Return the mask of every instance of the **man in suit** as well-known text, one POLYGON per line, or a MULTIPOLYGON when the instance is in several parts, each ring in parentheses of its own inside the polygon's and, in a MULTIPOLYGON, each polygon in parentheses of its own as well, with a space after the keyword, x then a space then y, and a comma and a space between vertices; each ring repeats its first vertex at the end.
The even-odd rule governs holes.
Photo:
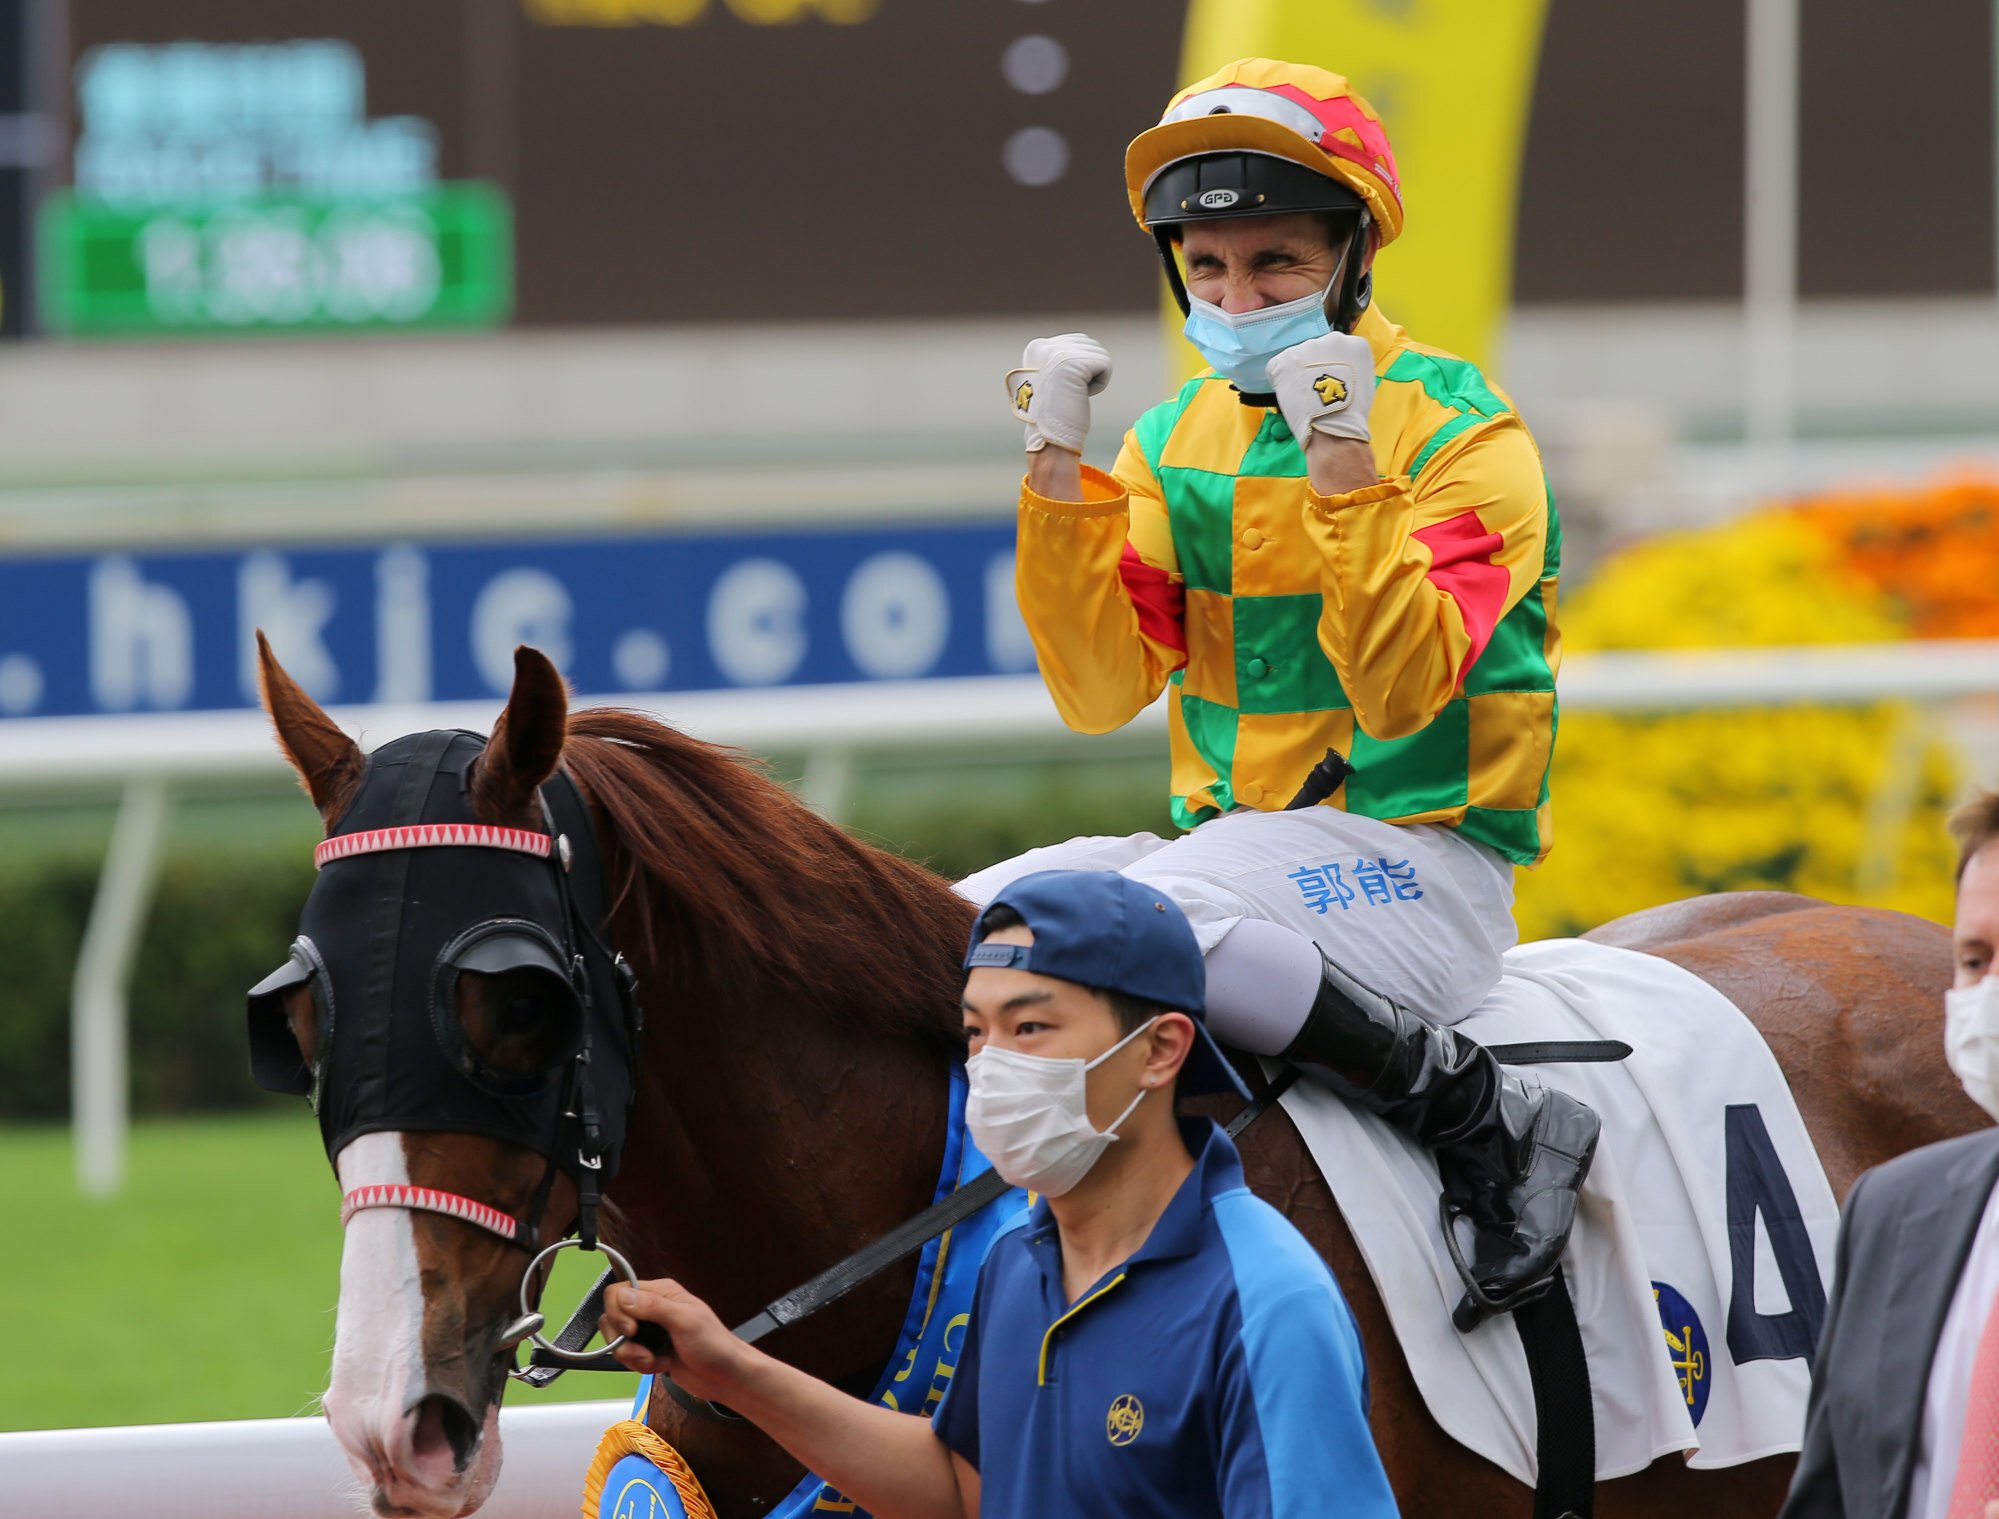
MULTIPOLYGON (((1803 1447, 1782 1519, 1999 1519, 1999 1187, 1999 1129, 1990 1129, 1909 1152, 1861 1176, 1846 1200, 1829 1310, 1817 1352, 1803 1447)), ((1946 1002, 1946 1051, 1953 1070, 1978 1105, 1999 1118, 1999 792, 1965 806, 1951 822, 1961 847, 1953 943, 1956 976, 1946 1002)))

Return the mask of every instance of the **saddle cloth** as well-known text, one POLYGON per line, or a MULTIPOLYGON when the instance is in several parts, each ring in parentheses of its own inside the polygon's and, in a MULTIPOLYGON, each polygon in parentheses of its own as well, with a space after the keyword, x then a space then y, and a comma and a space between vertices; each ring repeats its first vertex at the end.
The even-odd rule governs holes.
MULTIPOLYGON (((1565 939, 1525 945, 1509 952, 1501 982, 1459 1030, 1486 1045, 1542 1040, 1618 1039, 1634 1048, 1627 1062, 1519 1067, 1525 1076, 1568 1091, 1603 1115, 1603 1133, 1564 1266, 1588 1357, 1594 1402, 1598 1480, 1627 1475, 1674 1451, 1698 1467, 1725 1466, 1797 1449, 1838 1226, 1838 1207, 1782 1073, 1756 1029, 1730 1001, 1691 973, 1655 956, 1565 939)), ((1304 1080, 1282 1098, 1354 1233, 1430 1412, 1450 1435, 1531 1486, 1537 1474, 1535 1405, 1523 1347, 1510 1315, 1460 1336, 1448 1318, 1463 1289, 1441 1238, 1435 1162, 1402 1134, 1304 1080)))

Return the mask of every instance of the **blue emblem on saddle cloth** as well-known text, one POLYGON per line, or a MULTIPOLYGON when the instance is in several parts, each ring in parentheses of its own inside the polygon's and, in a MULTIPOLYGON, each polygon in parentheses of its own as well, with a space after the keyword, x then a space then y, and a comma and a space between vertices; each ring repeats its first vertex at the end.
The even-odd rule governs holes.
MULTIPOLYGON (((924 1246, 910 1303, 895 1349, 871 1395, 873 1400, 904 1412, 930 1415, 947 1393, 963 1343, 980 1269, 994 1239, 1027 1212, 1027 1194, 1016 1187, 924 1246)), ((991 1168, 965 1130, 964 1116, 967 1087, 962 1070, 954 1069, 950 1080, 947 1141, 934 1203, 991 1168)), ((835 1513, 870 1519, 867 1512, 810 1473, 766 1515, 766 1519, 805 1519, 808 1515, 835 1513)), ((651 1377, 641 1378, 631 1417, 643 1420, 651 1389, 651 1377)), ((604 1519, 652 1519, 643 1505, 630 1515, 605 1508, 604 1519)), ((656 1512, 681 1519, 682 1509, 669 1505, 656 1512)), ((606 1484, 606 1495, 617 1491, 615 1480, 606 1484)))
POLYGON ((625 1456, 612 1468, 606 1479, 598 1509, 599 1519, 687 1519, 687 1511, 672 1481, 647 1457, 634 1453, 625 1456))
POLYGON ((1707 1336, 1697 1313, 1685 1297, 1670 1285, 1653 1280, 1652 1286, 1666 1344, 1669 1361, 1686 1402, 1692 1423, 1698 1428, 1704 1413, 1711 1386, 1711 1363, 1707 1336))

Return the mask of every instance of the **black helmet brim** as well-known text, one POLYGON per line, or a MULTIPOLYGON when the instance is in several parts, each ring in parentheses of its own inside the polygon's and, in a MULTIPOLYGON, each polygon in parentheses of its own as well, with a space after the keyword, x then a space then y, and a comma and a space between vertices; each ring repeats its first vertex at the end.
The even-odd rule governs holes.
POLYGON ((1144 194, 1144 222, 1152 230, 1200 221, 1278 214, 1356 212, 1365 210, 1363 197, 1333 178, 1269 154, 1247 151, 1203 154, 1168 165, 1151 181, 1144 194))

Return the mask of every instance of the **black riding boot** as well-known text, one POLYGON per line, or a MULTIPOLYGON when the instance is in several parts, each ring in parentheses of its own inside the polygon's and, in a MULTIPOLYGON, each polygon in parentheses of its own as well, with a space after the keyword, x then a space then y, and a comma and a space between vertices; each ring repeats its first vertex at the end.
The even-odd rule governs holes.
POLYGON ((1601 1121, 1593 1111, 1561 1091, 1527 1084, 1497 1064, 1490 1052, 1450 1028, 1429 1025, 1327 962, 1318 996, 1300 1031, 1283 1055, 1348 1099, 1383 1117, 1436 1155, 1446 1202, 1473 1222, 1477 1244, 1464 1295, 1452 1318, 1459 1330, 1470 1330, 1489 1313, 1510 1311, 1547 1292, 1573 1225, 1579 1190, 1593 1158, 1601 1121))

